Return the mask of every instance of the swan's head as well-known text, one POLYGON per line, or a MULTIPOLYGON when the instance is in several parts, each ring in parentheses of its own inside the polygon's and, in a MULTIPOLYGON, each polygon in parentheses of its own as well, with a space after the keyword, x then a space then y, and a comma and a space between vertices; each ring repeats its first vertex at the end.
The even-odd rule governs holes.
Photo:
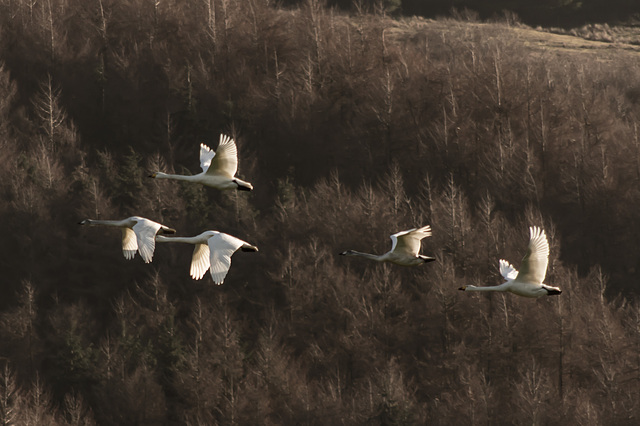
POLYGON ((149 175, 150 178, 166 178, 164 179, 170 178, 170 175, 167 174, 162 172, 155 172, 149 175))
POLYGON ((462 291, 466 291, 466 290, 468 286, 464 285, 464 286, 458 288, 458 290, 462 291))
POLYGON ((87 219, 83 220, 77 223, 80 225, 87 225, 91 223, 91 220, 90 219, 87 219))
POLYGON ((339 253, 339 255, 344 256, 353 255, 354 253, 354 251, 352 250, 349 250, 339 253))

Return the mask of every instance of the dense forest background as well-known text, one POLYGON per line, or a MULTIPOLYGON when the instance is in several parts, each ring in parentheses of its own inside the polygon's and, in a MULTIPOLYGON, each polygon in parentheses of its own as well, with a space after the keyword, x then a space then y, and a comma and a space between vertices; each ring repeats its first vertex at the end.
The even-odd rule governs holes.
POLYGON ((281 7, 267 0, 142 1, 0 0, 0 216, 4 229, 0 242, 1 284, 0 317, 0 418, 2 424, 200 425, 223 424, 637 424, 640 419, 640 309, 638 304, 640 207, 640 52, 632 37, 605 25, 560 35, 532 29, 507 12, 501 22, 485 22, 471 9, 435 20, 390 17, 384 2, 358 2, 348 13, 313 0, 281 7), (224 286, 189 279, 190 246, 160 245, 151 264, 123 259, 118 231, 77 226, 82 218, 120 219, 133 215, 148 217, 189 236, 214 228, 258 245, 259 253, 237 253, 224 286), (504 257, 519 267, 531 225, 545 227, 552 253, 546 282, 563 288, 562 296, 535 300, 500 294, 467 294, 456 291, 461 284, 498 285, 498 260, 504 257), (239 176, 253 183, 253 193, 221 192, 181 182, 148 180, 150 171, 198 173, 198 143, 215 146, 222 131, 236 138, 240 157, 239 176), (389 234, 430 223, 434 236, 423 241, 423 252, 438 260, 415 269, 337 257, 347 248, 380 253, 390 248, 389 234))

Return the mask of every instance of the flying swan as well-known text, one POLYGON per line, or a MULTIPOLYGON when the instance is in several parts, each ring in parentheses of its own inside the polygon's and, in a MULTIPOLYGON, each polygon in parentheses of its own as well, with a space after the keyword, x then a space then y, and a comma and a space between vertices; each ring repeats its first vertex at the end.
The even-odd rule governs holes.
POLYGON ((200 165, 203 171, 195 175, 185 175, 167 174, 160 172, 156 172, 150 175, 151 178, 180 180, 198 183, 221 190, 230 190, 234 189, 246 191, 251 191, 253 187, 251 183, 243 181, 235 176, 238 166, 238 161, 237 148, 233 139, 228 136, 221 134, 219 144, 217 149, 217 153, 204 144, 200 144, 200 165))
POLYGON ((159 242, 177 242, 195 244, 190 269, 190 274, 193 279, 198 280, 202 278, 208 269, 215 284, 220 285, 222 284, 231 266, 231 257, 237 250, 258 252, 258 248, 244 241, 230 235, 216 231, 209 230, 195 237, 166 237, 159 235, 155 238, 159 242))
POLYGON ((145 218, 134 216, 123 220, 98 220, 86 219, 78 223, 81 225, 118 227, 122 229, 122 249, 125 258, 129 260, 134 258, 137 250, 145 263, 151 263, 155 248, 155 236, 159 233, 174 234, 175 230, 145 218))
POLYGON ((390 251, 382 255, 377 255, 359 252, 354 250, 348 250, 338 254, 345 256, 357 256, 362 257, 380 262, 389 262, 404 266, 415 266, 436 260, 435 258, 418 254, 421 247, 421 240, 432 235, 430 225, 396 233, 390 236, 392 243, 392 247, 390 251))
POLYGON ((499 265, 501 275, 508 281, 498 286, 478 287, 471 285, 460 287, 459 290, 466 291, 489 291, 510 292, 521 296, 534 298, 551 295, 559 295, 562 291, 557 287, 553 287, 542 283, 545 277, 548 263, 549 247, 545 231, 538 227, 530 227, 530 239, 527 251, 521 263, 520 273, 510 264, 505 260, 500 258, 499 265))

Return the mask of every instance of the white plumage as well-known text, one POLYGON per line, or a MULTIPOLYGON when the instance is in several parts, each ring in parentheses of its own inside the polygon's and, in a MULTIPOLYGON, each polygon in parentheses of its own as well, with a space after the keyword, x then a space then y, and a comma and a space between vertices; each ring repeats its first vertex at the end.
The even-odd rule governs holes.
POLYGON ((157 242, 179 242, 193 244, 195 245, 190 268, 190 276, 196 280, 202 279, 208 269, 214 283, 220 285, 223 283, 231 265, 231 256, 239 249, 246 251, 258 251, 257 247, 230 235, 216 231, 206 231, 201 234, 193 237, 172 237, 156 236, 157 242))
POLYGON ((180 175, 157 172, 150 175, 151 178, 180 180, 198 183, 207 186, 222 190, 227 190, 236 189, 241 190, 250 191, 254 188, 250 183, 235 177, 238 166, 238 156, 236 144, 233 139, 226 135, 221 134, 217 150, 218 151, 214 151, 204 144, 200 144, 200 165, 203 171, 195 175, 180 175))
POLYGON ((431 236, 431 227, 428 225, 423 227, 399 232, 391 235, 392 247, 390 251, 382 255, 377 255, 350 250, 344 251, 339 255, 350 256, 358 256, 380 262, 389 262, 404 266, 415 266, 435 260, 435 258, 422 255, 419 254, 422 239, 431 236))
POLYGON ((526 253, 521 262, 521 268, 519 272, 510 264, 506 260, 502 259, 499 261, 500 273, 505 278, 506 282, 498 286, 478 287, 471 285, 463 286, 458 290, 467 291, 491 291, 510 292, 520 296, 537 298, 543 296, 561 294, 562 291, 557 287, 550 286, 543 283, 545 277, 548 264, 549 250, 549 246, 545 232, 540 227, 530 227, 530 238, 526 253))
POLYGON ((121 228, 122 232, 122 248, 124 257, 129 260, 134 258, 136 251, 140 254, 145 263, 151 263, 155 248, 155 238, 158 233, 164 233, 171 234, 176 232, 175 230, 148 219, 136 216, 122 220, 98 220, 86 219, 80 222, 81 225, 100 226, 108 226, 121 228))

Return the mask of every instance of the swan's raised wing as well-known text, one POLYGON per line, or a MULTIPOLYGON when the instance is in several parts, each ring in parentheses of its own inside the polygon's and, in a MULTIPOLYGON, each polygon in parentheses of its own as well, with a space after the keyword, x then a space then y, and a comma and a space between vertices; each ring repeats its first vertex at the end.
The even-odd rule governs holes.
POLYGON ((137 239, 135 232, 131 229, 125 226, 122 230, 122 248, 124 256, 127 260, 133 259, 138 248, 137 239))
POLYGON ((516 278, 518 281, 538 284, 543 282, 545 277, 548 263, 549 247, 545 231, 538 227, 530 227, 530 239, 527 251, 522 261, 520 271, 516 278))
POLYGON ((417 256, 420 250, 421 244, 421 240, 432 235, 430 226, 428 225, 423 227, 399 232, 390 236, 392 243, 392 247, 391 251, 400 252, 413 256, 417 256))
POLYGON ((210 251, 210 273, 215 284, 221 285, 229 270, 231 265, 231 257, 233 253, 246 243, 239 239, 224 233, 217 233, 208 239, 208 243, 210 251))
POLYGON ((190 274, 193 279, 197 280, 201 279, 209 268, 210 264, 210 252, 209 248, 207 244, 196 244, 193 251, 192 260, 190 268, 190 274))
POLYGON ((208 147, 208 146, 201 143, 200 148, 200 165, 203 171, 203 172, 207 172, 210 166, 211 162, 215 155, 215 152, 208 147))
POLYGON ((510 264, 505 260, 504 259, 500 259, 499 264, 500 268, 500 272, 503 277, 508 280, 512 280, 516 278, 518 274, 518 271, 510 264))
POLYGON ((237 147, 233 139, 225 135, 220 135, 220 141, 215 154, 210 162, 211 164, 206 173, 212 175, 221 175, 233 178, 237 171, 238 163, 237 147))
POLYGON ((157 232, 161 229, 162 225, 150 220, 142 218, 138 218, 136 223, 132 228, 136 236, 137 241, 138 251, 145 263, 150 263, 152 260, 155 248, 155 239, 157 232))

